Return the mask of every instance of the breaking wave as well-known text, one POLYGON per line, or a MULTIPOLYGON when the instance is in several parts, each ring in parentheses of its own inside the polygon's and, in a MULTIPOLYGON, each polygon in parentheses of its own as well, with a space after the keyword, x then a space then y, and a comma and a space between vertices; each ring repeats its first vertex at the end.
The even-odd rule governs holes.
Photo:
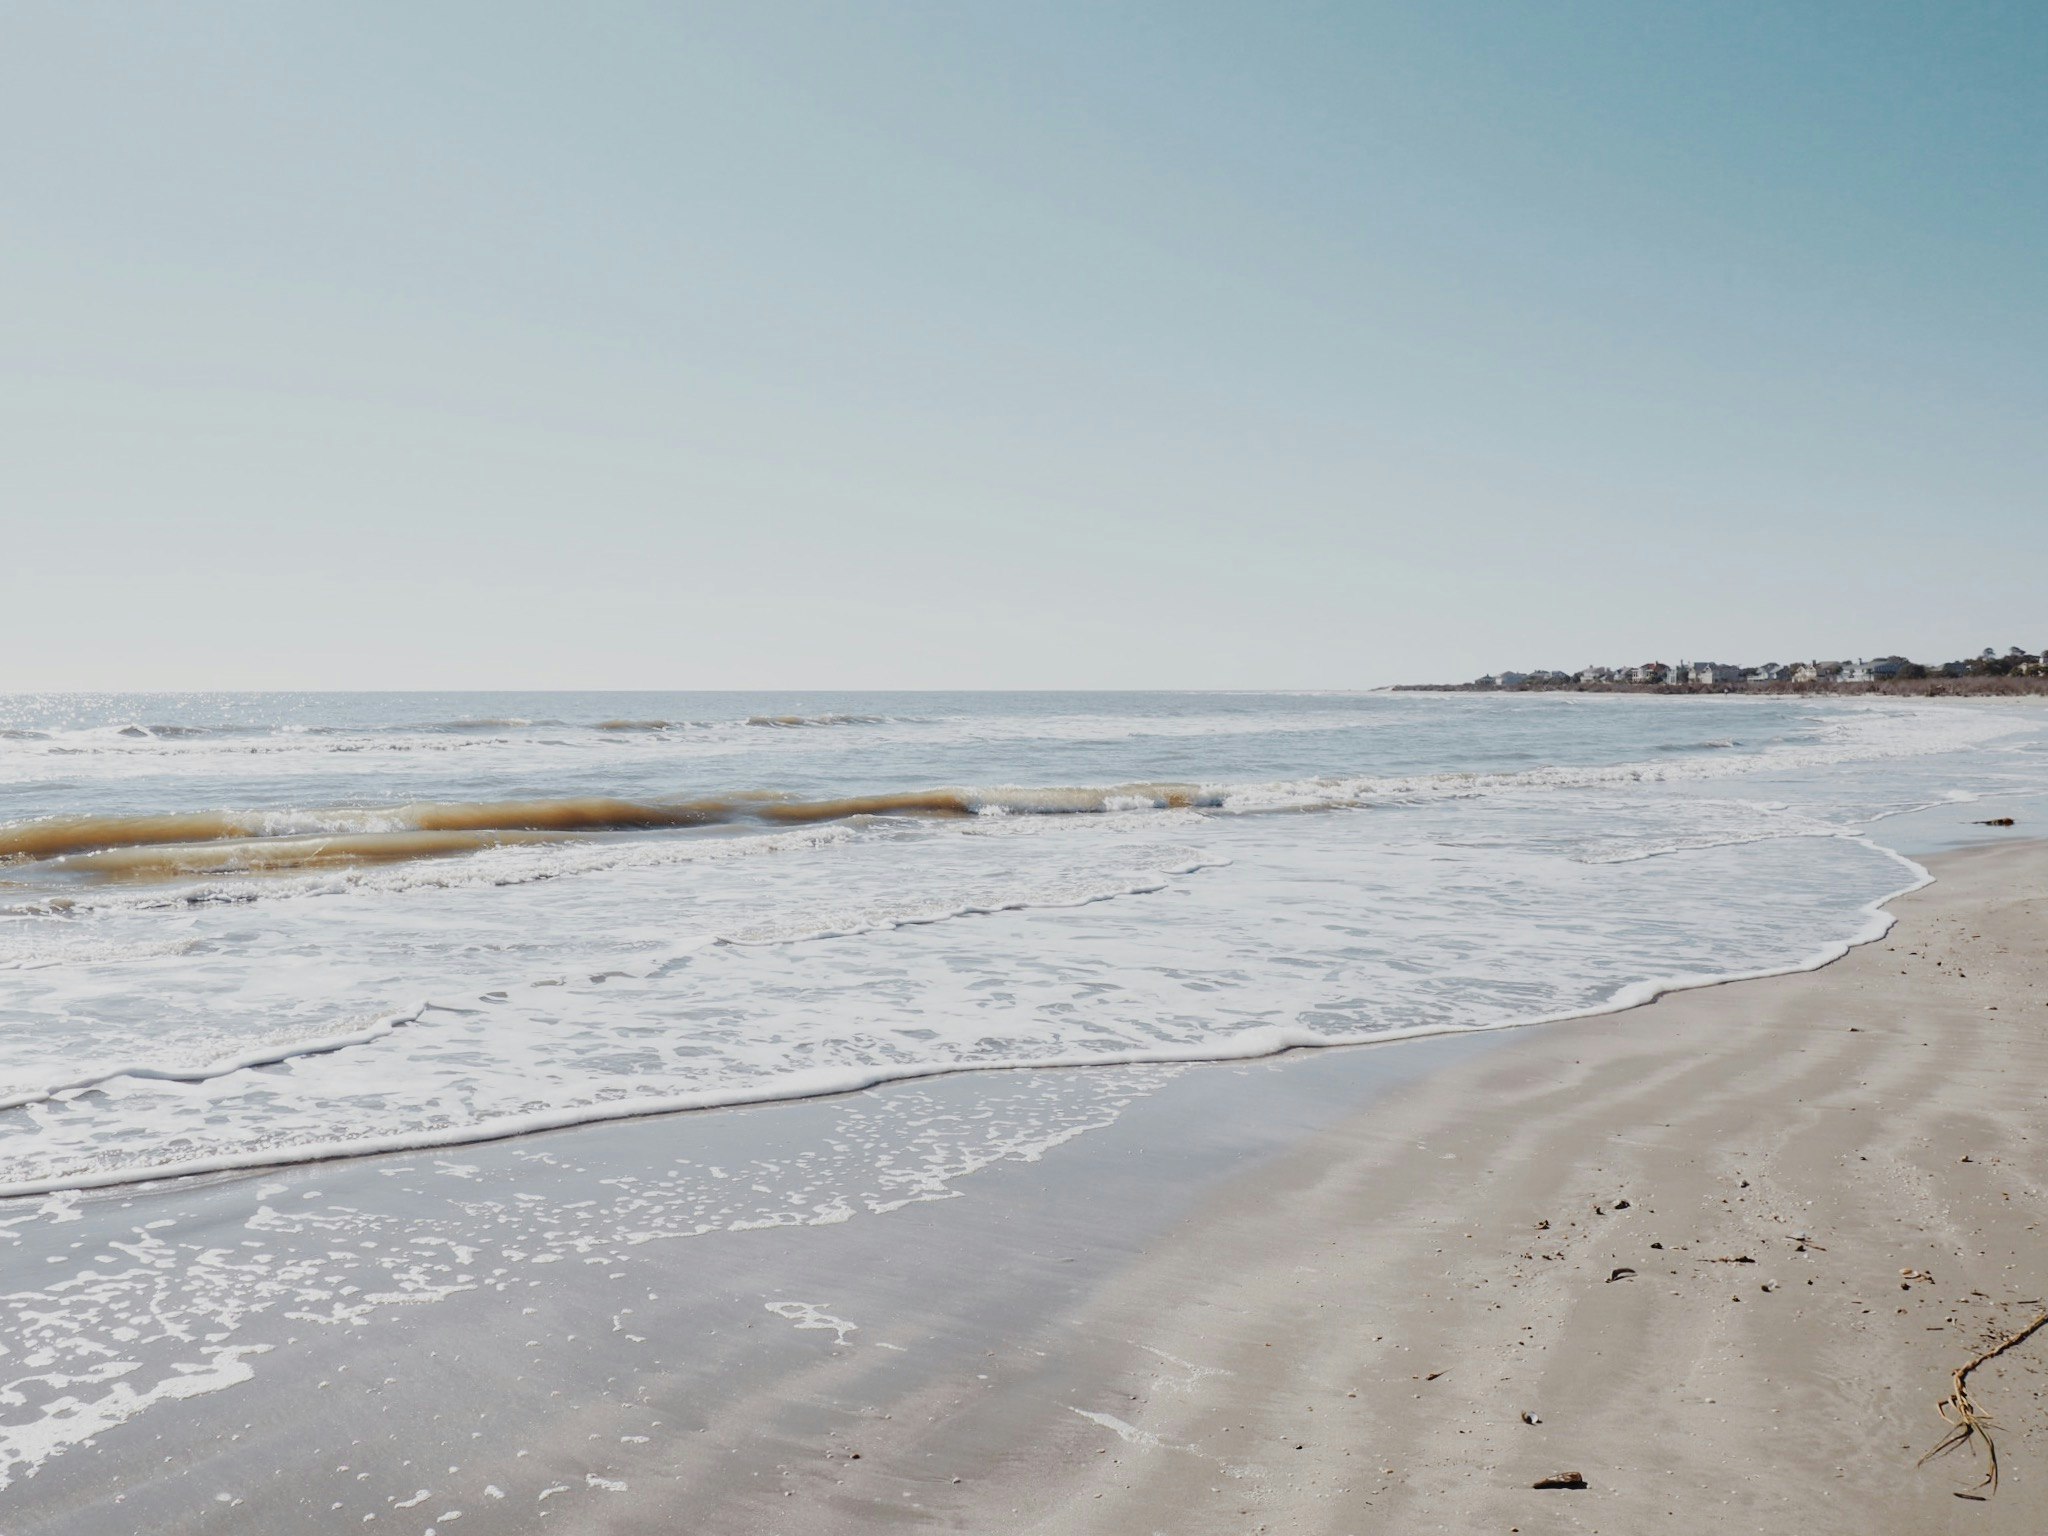
POLYGON ((700 828, 749 822, 767 826, 802 826, 868 817, 962 818, 983 814, 1061 814, 1221 805, 1221 795, 1183 784, 1136 784, 1106 788, 938 789, 810 799, 764 790, 697 798, 630 800, 602 797, 406 804, 387 808, 338 808, 314 811, 192 812, 161 815, 52 818, 0 827, 0 861, 47 861, 78 872, 147 872, 148 861, 135 851, 153 848, 159 860, 212 868, 250 858, 270 867, 297 862, 373 861, 438 855, 542 836, 700 828))
MULTIPOLYGON (((387 1134, 363 1129, 335 1139, 213 1149, 198 1154, 188 1147, 153 1148, 139 1163, 42 1171, 11 1164, 0 1173, 0 1200, 338 1158, 476 1144, 548 1130, 708 1108, 784 1102, 969 1071, 1025 1070, 1258 1059, 1297 1050, 1376 1044, 1436 1036, 1482 1034, 1627 1011, 1671 993, 1818 969, 1887 934, 1895 921, 1889 904, 1931 882, 1933 876, 1911 859, 1861 838, 1847 838, 1890 860, 1910 874, 1907 882, 1860 906, 1860 925, 1848 935, 1770 965, 1668 973, 1628 983, 1596 1001, 1484 1022, 1438 1022, 1329 1033, 1300 1023, 1259 1025, 1203 1040, 1113 1046, 1072 1044, 1069 1049, 967 1060, 882 1061, 790 1071, 771 1081, 667 1091, 651 1088, 604 1093, 581 1102, 488 1115, 461 1123, 432 1123, 387 1134)), ((286 1044, 187 1067, 118 1062, 71 1081, 15 1090, 0 1099, 0 1111, 22 1108, 123 1077, 191 1084, 310 1056, 336 1055, 421 1023, 426 1014, 444 1005, 430 1004, 382 1016, 346 1034, 286 1044)), ((710 945, 785 943, 1032 907, 1085 905, 1166 888, 1163 876, 1191 874, 1225 861, 1197 859, 1128 885, 1054 901, 1026 899, 902 917, 852 928, 763 938, 710 937, 710 945)))
MULTIPOLYGON (((1753 772, 1910 756, 1971 744, 1973 730, 1936 743, 1896 729, 1753 751, 1716 740, 1714 755, 1597 765, 1404 775, 1325 776, 1251 783, 1137 782, 1109 785, 942 787, 818 797, 757 788, 703 796, 584 796, 279 810, 212 810, 154 815, 53 817, 0 825, 0 865, 16 878, 41 876, 63 881, 155 881, 436 859, 514 845, 726 827, 789 828, 875 820, 938 821, 997 816, 1059 816, 1164 810, 1233 815, 1322 812, 1474 797, 1729 779, 1753 772)), ((773 725, 880 719, 865 716, 761 717, 773 725)))
POLYGON ((2048 744, 2032 717, 1986 709, 1362 701, 1357 731, 1323 711, 1191 695, 1180 702, 618 694, 290 701, 289 711, 209 697, 182 713, 149 697, 16 709, 0 765, 0 955, 10 999, 0 1080, 0 1193, 72 1187, 384 1147, 435 1145, 696 1104, 751 1102, 964 1068, 1197 1059, 1507 1025, 1638 1000, 1660 989, 1823 957, 1882 920, 1861 905, 1900 881, 1858 830, 1913 803, 2041 783, 2048 744), (155 735, 167 718, 205 736, 155 735))

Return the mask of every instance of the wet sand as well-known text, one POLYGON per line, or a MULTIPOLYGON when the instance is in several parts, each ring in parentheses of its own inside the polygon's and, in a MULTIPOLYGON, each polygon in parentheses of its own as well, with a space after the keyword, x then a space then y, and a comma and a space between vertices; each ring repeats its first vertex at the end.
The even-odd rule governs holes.
POLYGON ((1064 1394, 1105 1417, 1019 1413, 1014 1451, 985 1471, 962 1528, 1077 1531, 2040 1531, 2048 1499, 2048 1329, 1971 1376, 1972 1396, 1996 1418, 2002 1483, 1986 1500, 1974 1446, 1918 1468, 1945 1428, 1934 1410, 1954 1368, 2048 1310, 2048 845, 2031 844, 1937 860, 1939 884, 1899 902, 1894 933, 1825 970, 1675 996, 1625 1018, 1551 1027, 1440 1073, 1228 1187, 1075 1315, 1066 1348, 1089 1366, 1064 1394), (1583 1473, 1583 1492, 1532 1488, 1557 1472, 1583 1473))
MULTIPOLYGON (((169 1381, 169 1397, 20 1474, 0 1495, 4 1532, 313 1530, 834 1532, 902 1528, 968 1531, 2037 1531, 2048 1490, 2048 1330, 1971 1378, 2000 1438, 2003 1486, 1980 1503, 1972 1447, 1921 1469, 1950 1371, 2048 1306, 2043 1107, 2048 1081, 2048 844, 2016 844, 1934 860, 1939 884, 1898 902, 1894 933, 1822 971, 1682 994, 1630 1013, 1503 1034, 1186 1069, 970 1076, 803 1104, 594 1127, 430 1155, 368 1159, 99 1196, 9 1229, 5 1291, 138 1327, 136 1390, 169 1381), (944 1144, 925 1172, 835 1208, 783 1193, 835 1157, 856 1168, 944 1144), (978 1126, 1026 1126, 983 1164, 978 1126), (1532 1481, 1580 1471, 1585 1490, 1534 1491, 1532 1481)), ((44 1344, 63 1350, 16 1326, 6 1379, 44 1344)))

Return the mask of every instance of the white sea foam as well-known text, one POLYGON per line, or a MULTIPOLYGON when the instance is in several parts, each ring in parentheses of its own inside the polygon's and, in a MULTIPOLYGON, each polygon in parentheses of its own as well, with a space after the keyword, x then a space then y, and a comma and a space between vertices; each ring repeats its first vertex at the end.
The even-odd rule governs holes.
POLYGON ((51 1375, 17 1378, 0 1385, 0 1406, 20 1402, 30 1385, 57 1389, 63 1394, 46 1401, 39 1419, 0 1426, 0 1488, 69 1447, 85 1444, 119 1424, 160 1403, 183 1400, 220 1391, 250 1379, 254 1372, 246 1357, 268 1353, 270 1345, 252 1344, 235 1346, 201 1346, 199 1360, 176 1363, 170 1372, 140 1387, 120 1378, 138 1369, 137 1362, 114 1360, 75 1376, 51 1375), (111 1383, 110 1389, 97 1397, 82 1394, 76 1389, 111 1383))
POLYGON ((156 701, 103 721, 1 715, 0 822, 231 810, 269 836, 404 831, 422 805, 586 797, 711 804, 771 788, 806 806, 871 793, 979 812, 948 820, 856 812, 816 826, 635 829, 400 862, 151 883, 45 883, 0 916, 0 1192, 22 1194, 381 1150, 452 1146, 531 1130, 694 1107, 794 1098, 961 1070, 1203 1060, 1521 1024, 1625 1006, 1663 989, 1820 963, 1871 930, 1900 873, 1867 829, 1912 806, 2048 785, 2039 712, 1884 702, 1199 697, 1131 701, 725 700, 448 702, 418 726, 311 702, 286 722, 204 721, 208 735, 124 734, 129 724, 186 724, 156 701), (845 730, 705 725, 720 778, 686 782, 622 720, 741 722, 755 716, 848 720, 845 730), (47 749, 85 733, 127 767, 51 778, 47 749), (474 743, 460 764, 438 750, 388 756, 375 776, 330 745, 474 743), (927 785, 985 785, 933 799, 927 785))
MULTIPOLYGON (((130 1221, 117 1201, 100 1201, 83 1229, 76 1195, 22 1207, 0 1241, 24 1242, 12 1226, 42 1226, 27 1237, 54 1262, 18 1266, 1 1300, 15 1323, 0 1351, 0 1490, 36 1474, 48 1461, 162 1405, 241 1385, 278 1343, 320 1328, 365 1328, 401 1309, 462 1302, 503 1307, 508 1296, 532 1296, 533 1278, 599 1252, 615 1276, 644 1252, 650 1275, 673 1271, 658 1245, 715 1233, 882 1217, 913 1202, 949 1197, 961 1180, 998 1161, 1035 1157, 1069 1137, 1109 1123, 1171 1071, 1071 1078, 1038 1074, 991 1084, 970 1117, 914 1086, 885 1100, 849 1100, 802 1135, 730 1167, 633 1150, 625 1167, 590 1164, 548 1149, 512 1150, 517 1188, 471 1182, 468 1165, 397 1164, 381 1170, 400 1186, 392 1203, 330 1200, 311 1175, 265 1180, 239 1225, 219 1219, 130 1221)), ((854 1325, 813 1305, 775 1300, 771 1312, 844 1340, 854 1325)), ((646 1346, 630 1306, 613 1316, 613 1331, 626 1345, 646 1346)), ((388 1496, 395 1504, 420 1497, 410 1480, 388 1496)))
MULTIPOLYGON (((563 1048, 562 1027, 595 993, 551 976, 444 1007, 436 1038, 405 1058, 415 1094, 447 1116, 447 1093, 430 1091, 453 1060, 471 1103, 479 1103, 478 1055, 497 1049, 521 1074, 504 1082, 502 1108, 422 1125, 409 1112, 383 1133, 364 1123, 363 1103, 388 1088, 392 1067, 356 1050, 285 1058, 300 1096, 291 1138, 250 1147, 242 1135, 244 1095, 274 1100, 276 1080, 241 1083, 242 1073, 161 1073, 100 1085, 111 1101, 100 1111, 48 1103, 32 1149, 17 1153, 0 1196, 106 1186, 144 1179, 316 1160, 338 1155, 451 1146, 572 1125, 690 1109, 832 1094, 959 1070, 1066 1067, 1252 1058, 1305 1047, 1368 1043, 1524 1025, 1630 1008, 1668 991, 1824 964, 1889 925, 1880 903, 1898 890, 1895 880, 1860 906, 1860 920, 1842 935, 1754 967, 1682 969, 1605 986, 1562 1008, 1530 1009, 1527 986, 1502 986, 1491 999, 1412 1005, 1405 1020, 1383 999, 1349 1011, 1317 996, 1318 984, 1259 972, 1237 953, 1169 980, 1127 931, 1108 966, 1053 966, 1039 983, 1004 980, 997 997, 973 1000, 985 983, 948 981, 929 962, 867 966, 765 1002, 755 964, 703 974, 684 994, 719 1009, 721 1028, 695 1031, 680 1059, 642 1045, 649 1019, 639 1005, 671 993, 691 957, 675 954, 633 976, 612 972, 595 985, 609 989, 602 1017, 583 1016, 563 1048), (1077 1034, 1033 1026, 1072 1015, 1075 1000, 1119 989, 1115 971, 1135 966, 1119 987, 1133 996, 1101 1007, 1077 1034), (166 1116, 154 1158, 106 1145, 109 1130, 166 1116), (1223 1006, 1188 1019, 1184 1000, 1223 990, 1223 1006), (569 1100, 533 1108, 532 1096, 551 1087, 569 1100), (908 1000, 886 996, 915 978, 908 1000), (880 986, 881 1001, 853 1001, 880 986)), ((1239 929, 1232 900, 1211 901, 1198 931, 1206 946, 1253 950, 1262 940, 1239 929)), ((934 960, 987 973, 987 953, 936 936, 934 960)), ((1542 927, 1493 940, 1506 953, 1543 952, 1551 940, 1542 927)), ((1857 838, 1838 845, 1925 880, 1919 868, 1857 838)), ((1416 934, 1409 954, 1361 966, 1370 973, 1396 971, 1424 947, 1416 934)), ((1461 934, 1448 934, 1452 954, 1465 947, 1461 934)), ((1347 972, 1329 965, 1320 985, 1347 972)))

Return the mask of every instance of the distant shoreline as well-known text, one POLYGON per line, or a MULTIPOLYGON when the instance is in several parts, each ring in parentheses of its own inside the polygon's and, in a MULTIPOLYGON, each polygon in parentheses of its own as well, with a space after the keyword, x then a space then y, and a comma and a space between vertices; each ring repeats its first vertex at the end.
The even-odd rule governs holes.
POLYGON ((1988 677, 1936 677, 1851 683, 1805 682, 1694 684, 1603 682, 1527 682, 1504 687, 1476 683, 1391 685, 1391 692, 1500 693, 1566 693, 1670 695, 1827 696, 1999 697, 2048 695, 2048 676, 1988 677))

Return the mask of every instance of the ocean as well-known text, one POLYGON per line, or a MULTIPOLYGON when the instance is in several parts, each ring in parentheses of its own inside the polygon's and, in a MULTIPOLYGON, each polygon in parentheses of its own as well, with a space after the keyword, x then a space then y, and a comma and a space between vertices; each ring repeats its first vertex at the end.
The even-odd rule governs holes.
POLYGON ((1884 930, 1878 903, 1924 876, 1884 843, 1887 819, 1932 804, 2048 788, 2048 720, 2029 706, 1886 699, 1406 694, 447 694, 15 695, 0 710, 0 1194, 43 1193, 374 1151, 439 1147, 648 1112, 790 1099, 963 1069, 1196 1061, 1514 1025, 1626 1006, 1673 987, 1819 964, 1884 930))

